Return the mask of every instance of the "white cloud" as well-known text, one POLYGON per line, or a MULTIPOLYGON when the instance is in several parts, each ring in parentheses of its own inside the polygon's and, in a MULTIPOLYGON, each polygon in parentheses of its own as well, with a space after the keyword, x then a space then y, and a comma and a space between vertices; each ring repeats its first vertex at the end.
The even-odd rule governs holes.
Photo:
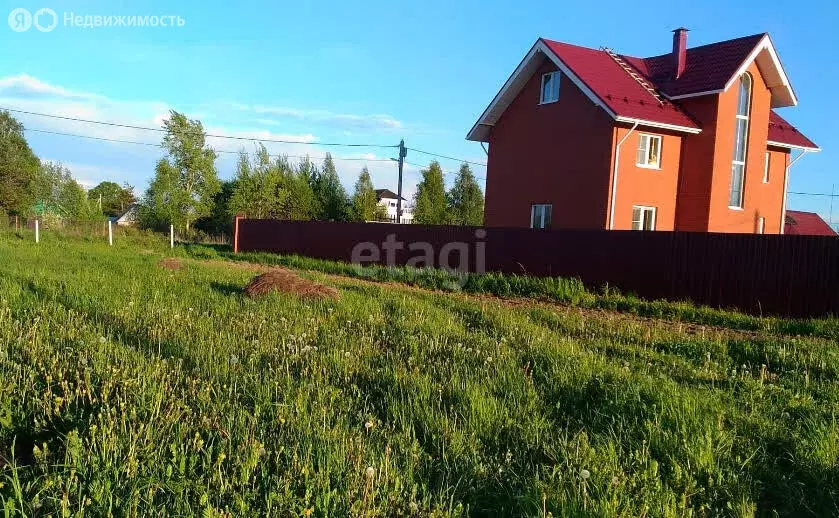
POLYGON ((402 122, 387 114, 372 114, 366 115, 337 113, 326 110, 305 110, 296 108, 259 105, 248 105, 240 103, 231 103, 231 106, 237 109, 263 116, 257 120, 271 124, 280 124, 280 122, 273 119, 266 118, 265 116, 273 116, 281 118, 288 118, 336 127, 347 130, 388 131, 403 129, 404 126, 402 122))

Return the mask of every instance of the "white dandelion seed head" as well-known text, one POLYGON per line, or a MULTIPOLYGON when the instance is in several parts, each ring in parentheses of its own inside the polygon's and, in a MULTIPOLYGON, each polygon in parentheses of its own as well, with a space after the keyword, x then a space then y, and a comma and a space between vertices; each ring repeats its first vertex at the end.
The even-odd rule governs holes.
POLYGON ((103 336, 100 336, 99 341, 102 344, 106 343, 107 339, 103 336))
POLYGON ((365 473, 368 478, 373 478, 375 475, 375 468, 371 466, 366 468, 365 473))
POLYGON ((374 423, 371 421, 366 421, 364 427, 365 425, 365 429, 368 430, 372 429, 374 427, 374 423))
POLYGON ((589 479, 591 475, 590 473, 587 469, 583 469, 580 471, 580 475, 583 480, 585 480, 589 479))

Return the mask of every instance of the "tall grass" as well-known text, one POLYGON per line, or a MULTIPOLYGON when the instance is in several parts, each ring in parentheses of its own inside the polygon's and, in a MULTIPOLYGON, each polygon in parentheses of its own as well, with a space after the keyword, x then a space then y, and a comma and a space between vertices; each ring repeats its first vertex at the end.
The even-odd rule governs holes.
POLYGON ((310 274, 341 289, 340 301, 305 302, 286 294, 253 301, 239 294, 253 272, 216 262, 185 261, 185 268, 173 272, 157 267, 162 251, 139 254, 137 248, 47 237, 41 244, 0 234, 0 499, 8 515, 403 516, 674 516, 836 515, 839 511, 839 354, 832 340, 720 329, 699 330, 669 322, 623 318, 619 313, 558 311, 545 306, 512 307, 495 301, 310 274))

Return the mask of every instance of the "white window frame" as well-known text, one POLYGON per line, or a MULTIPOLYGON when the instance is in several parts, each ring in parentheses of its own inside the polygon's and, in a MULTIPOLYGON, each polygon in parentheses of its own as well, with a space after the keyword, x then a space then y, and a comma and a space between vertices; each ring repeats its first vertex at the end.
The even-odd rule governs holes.
POLYGON ((639 136, 639 143, 636 155, 636 166, 642 168, 661 170, 663 138, 659 135, 641 133, 639 136), (654 139, 658 141, 658 152, 657 163, 653 163, 649 162, 649 158, 651 143, 654 139), (639 162, 638 157, 639 153, 643 151, 644 162, 639 162))
POLYGON ((531 228, 539 229, 550 228, 551 224, 552 216, 552 204, 532 204, 531 207, 531 228), (549 207, 551 216, 547 221, 548 227, 545 226, 545 207, 549 207), (537 207, 539 210, 539 221, 537 226, 536 218, 537 212, 537 207))
POLYGON ((631 222, 631 230, 636 231, 655 231, 656 227, 657 213, 657 208, 652 206, 634 205, 632 206, 633 216, 631 222), (652 215, 652 227, 649 229, 643 229, 644 219, 644 214, 651 211, 652 215), (640 218, 639 222, 642 228, 635 228, 636 222, 634 218, 634 212, 639 209, 640 218))
POLYGON ((765 157, 763 183, 765 184, 769 183, 770 176, 770 152, 766 150, 765 157))
POLYGON ((750 126, 750 116, 753 86, 753 78, 747 71, 740 76, 740 84, 742 84, 744 78, 748 77, 748 84, 746 110, 746 114, 742 116, 739 112, 741 102, 740 93, 742 93, 738 83, 738 89, 737 112, 735 116, 735 123, 734 146, 729 191, 729 198, 728 203, 729 209, 736 210, 743 210, 744 204, 746 182, 745 182, 750 126), (736 165, 742 166, 742 173, 740 177, 739 199, 737 204, 731 204, 731 197, 734 178, 734 170, 736 165), (745 127, 743 137, 744 152, 742 161, 737 159, 737 140, 740 120, 745 120, 745 127))
POLYGON ((757 226, 757 234, 764 234, 765 232, 765 217, 760 216, 762 217, 758 217, 757 226))
POLYGON ((550 104, 558 102, 560 93, 560 81, 561 75, 559 70, 546 73, 541 76, 540 85, 540 98, 539 105, 550 104), (551 82, 550 85, 551 91, 548 93, 554 98, 546 100, 546 78, 551 82))

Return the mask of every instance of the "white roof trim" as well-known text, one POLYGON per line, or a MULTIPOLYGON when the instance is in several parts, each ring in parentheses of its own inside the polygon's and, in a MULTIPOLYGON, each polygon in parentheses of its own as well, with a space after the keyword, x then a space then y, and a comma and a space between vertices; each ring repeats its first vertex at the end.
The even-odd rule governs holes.
MULTIPOLYGON (((789 103, 785 104, 775 104, 773 101, 773 107, 792 106, 798 105, 798 101, 792 88, 788 78, 778 57, 775 49, 767 33, 760 41, 741 65, 735 74, 727 82, 724 90, 727 91, 741 75, 745 73, 750 65, 756 60, 764 50, 768 53, 772 64, 780 79, 781 85, 767 86, 770 90, 774 101, 776 97, 776 93, 772 90, 782 87, 786 92, 789 103)), ((766 74, 762 69, 761 72, 765 78, 766 74)))
POLYGON ((487 141, 478 134, 480 127, 492 127, 509 104, 518 93, 530 77, 520 77, 531 65, 532 60, 541 52, 554 63, 595 105, 601 107, 613 119, 619 122, 637 122, 641 125, 691 133, 700 133, 701 129, 624 117, 620 117, 579 78, 540 38, 533 46, 493 99, 493 100, 467 134, 467 140, 480 141, 487 141), (503 107, 500 113, 493 117, 493 113, 504 101, 508 105, 503 107), (506 99, 507 95, 512 95, 512 99, 506 99))
POLYGON ((531 65, 533 60, 541 53, 553 62, 561 72, 567 76, 595 105, 603 108, 614 119, 617 115, 591 90, 582 81, 540 38, 533 46, 484 111, 467 135, 467 140, 485 141, 476 134, 480 126, 493 126, 499 117, 500 112, 496 117, 492 117, 493 112, 498 108, 500 104, 506 101, 507 106, 503 106, 501 114, 519 92, 531 75, 520 77, 531 65), (513 96, 510 100, 505 99, 509 95, 513 96))
POLYGON ((817 152, 821 151, 821 148, 815 147, 816 148, 796 145, 774 141, 767 141, 767 145, 770 146, 786 148, 791 149, 798 149, 809 152, 817 152))
POLYGON ((718 90, 713 90, 681 95, 674 96, 670 96, 664 95, 670 100, 675 100, 694 97, 717 94, 721 93, 725 91, 724 89, 716 89, 718 90))
POLYGON ((682 126, 645 120, 621 116, 615 118, 616 122, 637 123, 642 126, 646 126, 676 131, 680 131, 693 134, 697 134, 701 132, 701 129, 682 126))

